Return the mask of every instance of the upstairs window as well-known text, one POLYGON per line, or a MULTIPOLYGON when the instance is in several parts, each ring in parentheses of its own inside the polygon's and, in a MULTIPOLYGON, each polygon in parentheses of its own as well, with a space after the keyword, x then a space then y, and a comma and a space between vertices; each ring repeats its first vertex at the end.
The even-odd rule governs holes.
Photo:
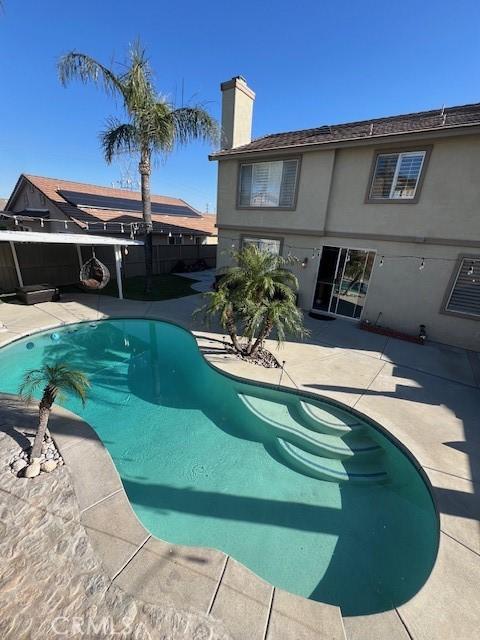
POLYGON ((453 286, 449 294, 445 309, 447 311, 457 313, 464 315, 480 317, 480 258, 467 258, 462 258, 460 266, 456 274, 453 286))
POLYGON ((292 209, 295 205, 295 201, 299 163, 298 159, 285 160, 262 162, 240 165, 240 172, 238 203, 240 207, 261 208, 283 208, 292 209))
POLYGON ((410 151, 399 153, 381 153, 377 155, 369 192, 369 201, 394 200, 414 200, 416 195, 426 155, 426 151, 410 151))

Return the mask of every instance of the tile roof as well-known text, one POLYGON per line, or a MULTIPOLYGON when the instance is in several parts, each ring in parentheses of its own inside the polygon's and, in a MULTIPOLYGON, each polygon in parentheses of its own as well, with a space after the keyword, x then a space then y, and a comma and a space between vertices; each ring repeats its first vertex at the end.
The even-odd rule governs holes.
POLYGON ((243 153, 300 147, 310 145, 317 145, 381 137, 397 134, 405 134, 426 131, 442 130, 476 125, 480 125, 480 103, 459 106, 368 120, 334 125, 327 125, 314 128, 266 135, 256 139, 245 145, 226 150, 222 150, 211 155, 211 159, 243 153))
MULTIPOLYGON (((81 227, 86 229, 88 224, 89 229, 95 233, 103 232, 103 222, 118 223, 118 231, 121 231, 121 223, 128 224, 135 222, 142 222, 142 214, 138 207, 141 202, 140 193, 132 191, 51 178, 29 175, 23 176, 35 186, 66 215, 75 221, 81 227), (81 193, 88 197, 97 196, 100 203, 104 198, 105 204, 122 202, 122 208, 115 208, 84 206, 81 202, 81 193), (70 193, 75 194, 77 201, 81 204, 74 204, 66 198, 70 193), (128 207, 128 201, 132 201, 132 211, 128 207)), ((194 235, 216 235, 215 216, 204 216, 183 200, 166 196, 151 194, 152 204, 163 205, 173 213, 164 214, 152 213, 154 231, 170 232, 177 234, 182 233, 194 235), (178 208, 178 215, 174 212, 178 208)), ((110 233, 115 232, 110 224, 106 231, 110 233)))

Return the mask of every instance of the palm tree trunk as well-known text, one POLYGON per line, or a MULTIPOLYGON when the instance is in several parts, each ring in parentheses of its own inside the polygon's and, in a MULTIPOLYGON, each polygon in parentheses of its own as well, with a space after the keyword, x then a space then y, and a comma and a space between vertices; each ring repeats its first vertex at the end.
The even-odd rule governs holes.
POLYGON ((42 446, 43 444, 53 402, 50 391, 47 387, 39 404, 39 423, 31 454, 31 461, 36 458, 40 458, 42 446))
POLYGON ((241 347, 238 341, 237 331, 236 326, 233 319, 228 319, 226 323, 226 328, 228 332, 234 348, 236 352, 241 352, 241 347))
POLYGON ((145 289, 145 293, 151 293, 152 289, 153 259, 153 225, 151 211, 150 177, 151 173, 151 155, 149 149, 143 149, 141 153, 141 157, 139 165, 139 170, 141 177, 141 191, 143 214, 143 218, 145 225, 145 243, 144 247, 145 253, 145 268, 146 272, 145 289))
POLYGON ((250 351, 250 355, 255 355, 258 350, 261 346, 264 341, 272 331, 273 327, 272 323, 267 319, 264 323, 262 328, 257 338, 250 351))

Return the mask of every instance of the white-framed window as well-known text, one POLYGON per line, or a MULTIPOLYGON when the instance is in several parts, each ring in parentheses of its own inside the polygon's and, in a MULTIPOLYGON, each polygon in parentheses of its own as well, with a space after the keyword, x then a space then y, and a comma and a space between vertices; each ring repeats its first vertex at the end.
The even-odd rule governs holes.
POLYGON ((239 207, 260 208, 264 207, 271 208, 293 208, 295 204, 295 199, 298 179, 299 163, 298 159, 257 162, 240 165, 240 172, 238 202, 239 207))
POLYGON ((281 247, 281 240, 272 238, 247 237, 243 237, 242 242, 242 247, 250 245, 255 245, 258 249, 262 251, 266 251, 275 255, 279 255, 281 247))
POLYGON ((369 192, 369 200, 411 200, 415 198, 425 160, 426 154, 426 150, 419 150, 397 153, 381 153, 377 154, 369 192))
POLYGON ((480 317, 480 257, 475 258, 463 257, 457 271, 453 285, 448 297, 444 311, 480 317))

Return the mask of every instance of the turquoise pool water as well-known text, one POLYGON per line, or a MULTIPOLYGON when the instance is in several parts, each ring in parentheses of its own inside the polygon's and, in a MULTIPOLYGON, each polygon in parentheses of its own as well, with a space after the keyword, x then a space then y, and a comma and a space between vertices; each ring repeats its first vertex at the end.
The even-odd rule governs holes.
POLYGON ((46 360, 63 360, 87 372, 93 385, 86 408, 71 399, 64 404, 94 426, 112 456, 136 514, 151 533, 174 543, 214 547, 225 551, 274 585, 309 598, 339 605, 346 616, 386 611, 413 597, 427 579, 436 557, 438 538, 437 518, 427 486, 406 456, 371 425, 326 403, 316 402, 295 394, 242 383, 220 374, 204 361, 191 334, 173 325, 156 321, 131 319, 79 324, 31 336, 0 350, 0 391, 16 393, 24 371, 38 366, 46 360), (346 442, 358 453, 340 464, 346 442), (347 475, 334 482, 331 474, 341 473, 342 467, 347 475))

